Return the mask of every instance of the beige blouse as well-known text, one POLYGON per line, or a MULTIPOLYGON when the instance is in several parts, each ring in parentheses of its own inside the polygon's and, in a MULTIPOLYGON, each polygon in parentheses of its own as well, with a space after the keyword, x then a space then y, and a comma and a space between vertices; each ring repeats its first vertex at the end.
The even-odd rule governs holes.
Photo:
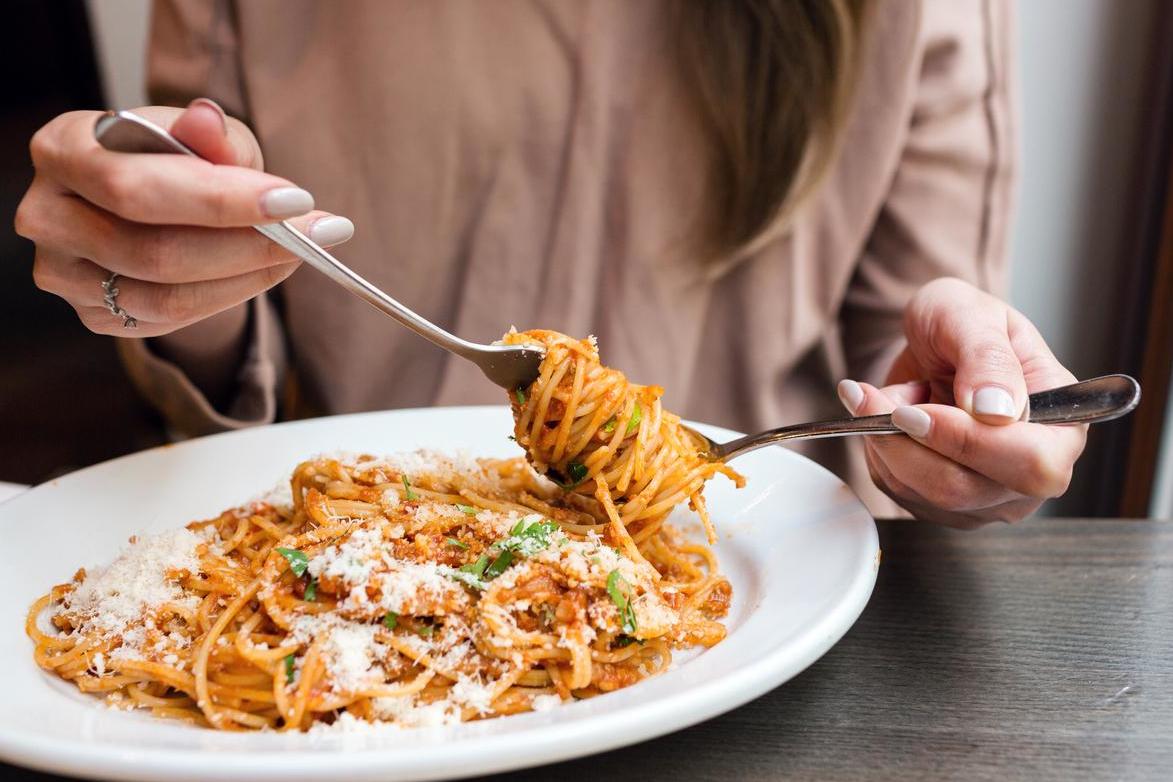
MULTIPOLYGON (((422 315, 468 339, 490 342, 512 326, 597 335, 605 361, 638 382, 663 385, 669 410, 743 431, 843 413, 834 386, 843 376, 880 381, 901 343, 901 309, 919 285, 950 274, 998 291, 1004 274, 1015 151, 1011 15, 1004 0, 889 0, 878 4, 842 149, 820 190, 800 211, 792 229, 752 255, 705 268, 682 251, 700 200, 704 166, 700 135, 670 62, 661 0, 555 0, 475 2, 260 0, 158 0, 149 59, 153 98, 176 106, 206 94, 249 123, 263 147, 267 168, 312 191, 320 208, 350 217, 358 228, 338 257, 422 315)), ((251 345, 231 407, 216 411, 175 365, 158 358, 143 341, 121 340, 122 353, 135 383, 179 432, 196 434, 293 417, 401 407, 505 402, 475 367, 414 336, 306 267, 253 305, 251 345)), ((802 449, 845 477, 881 511, 858 450, 844 441, 820 441, 802 449)))

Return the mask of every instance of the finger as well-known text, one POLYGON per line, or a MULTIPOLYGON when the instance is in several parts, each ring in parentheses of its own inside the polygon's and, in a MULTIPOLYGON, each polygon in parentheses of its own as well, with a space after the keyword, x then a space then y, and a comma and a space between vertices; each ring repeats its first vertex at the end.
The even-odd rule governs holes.
POLYGON ((1009 333, 1013 347, 1021 362, 1028 390, 1032 392, 1054 388, 1076 382, 1076 377, 1059 362, 1036 327, 1025 316, 1014 310, 1010 310, 1008 320, 1009 333))
MULTIPOLYGON (((868 414, 881 414, 888 413, 897 406, 920 404, 929 400, 930 390, 929 385, 922 380, 885 386, 876 398, 892 405, 890 409, 868 414)), ((863 414, 856 412, 865 401, 865 389, 859 382, 849 379, 845 379, 839 382, 837 389, 840 400, 849 413, 854 416, 863 414)))
MULTIPOLYGON (((176 283, 204 281, 232 276, 294 261, 293 255, 252 228, 209 228, 182 226, 152 226, 130 222, 70 194, 44 193, 47 188, 35 181, 23 205, 19 231, 40 245, 72 256, 88 258, 111 272, 151 282, 176 283)), ((290 222, 321 246, 335 246, 353 237, 354 226, 347 218, 316 211, 290 222)))
POLYGON ((959 280, 935 281, 921 290, 907 312, 906 331, 926 336, 920 340, 909 338, 923 364, 936 367, 943 375, 951 371, 953 401, 959 407, 987 423, 1006 424, 1020 419, 1026 406, 1027 391, 1023 368, 1010 340, 1007 319, 1009 309, 1003 302, 959 280))
POLYGON ((990 508, 959 510, 945 510, 922 497, 913 489, 894 476, 881 459, 874 456, 868 443, 870 438, 864 441, 869 469, 874 483, 887 495, 916 518, 956 529, 969 530, 978 528, 994 521, 1017 521, 1028 514, 1014 515, 1013 510, 1020 507, 1018 499, 994 505, 990 508))
POLYGON ((71 122, 51 123, 35 135, 31 148, 35 168, 65 188, 126 219, 141 223, 239 227, 265 223, 305 214, 313 209, 313 197, 287 180, 250 168, 215 164, 185 155, 116 153, 103 149, 93 137, 94 112, 78 112, 71 122))
POLYGON ((86 328, 97 334, 127 338, 151 338, 167 335, 192 323, 151 323, 136 319, 129 327, 124 317, 114 315, 105 307, 82 307, 74 307, 79 319, 86 328))
POLYGON ((952 461, 965 466, 1022 495, 1040 498, 1057 497, 1067 490, 1074 464, 1083 449, 1086 438, 1086 427, 1064 427, 1015 422, 1002 426, 990 426, 974 419, 958 408, 929 404, 899 408, 892 414, 893 422, 917 442, 952 461))
MULTIPOLYGON (((921 501, 940 509, 959 512, 982 508, 1005 501, 1009 494, 1006 488, 965 466, 949 459, 925 446, 904 436, 870 436, 865 439, 865 447, 871 458, 884 468, 888 487, 913 501, 921 501)), ((864 395, 855 415, 877 415, 887 413, 897 408, 896 401, 882 390, 865 383, 859 385, 864 395)))
MULTIPOLYGON (((184 324, 198 321, 248 300, 286 279, 297 267, 298 263, 287 263, 221 279, 181 284, 163 284, 121 277, 116 280, 116 303, 130 316, 145 323, 184 324)), ((37 262, 47 267, 37 285, 42 285, 44 276, 48 275, 51 281, 46 289, 60 295, 76 307, 99 307, 104 305, 104 284, 111 276, 107 270, 86 259, 63 259, 56 257, 37 262)))

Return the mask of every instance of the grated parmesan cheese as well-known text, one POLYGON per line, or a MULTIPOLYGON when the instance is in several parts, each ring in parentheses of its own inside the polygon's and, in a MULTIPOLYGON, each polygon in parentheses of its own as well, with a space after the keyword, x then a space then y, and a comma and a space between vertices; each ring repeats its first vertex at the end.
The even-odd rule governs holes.
POLYGON ((122 646, 111 653, 112 658, 128 658, 140 651, 146 635, 141 621, 166 603, 178 603, 193 610, 198 606, 199 599, 193 596, 185 597, 177 582, 184 574, 200 572, 196 549, 203 541, 202 537, 183 527, 157 535, 137 538, 110 566, 88 572, 85 578, 63 601, 62 609, 78 619, 77 630, 84 633, 96 633, 107 638, 122 637, 122 646))

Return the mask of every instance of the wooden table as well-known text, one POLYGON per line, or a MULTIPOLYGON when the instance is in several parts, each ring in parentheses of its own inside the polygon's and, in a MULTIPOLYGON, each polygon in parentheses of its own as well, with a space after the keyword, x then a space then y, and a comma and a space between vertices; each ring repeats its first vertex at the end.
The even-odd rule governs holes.
MULTIPOLYGON (((822 659, 791 682, 733 712, 673 735, 601 755, 508 776, 519 780, 672 780, 833 779, 970 780, 1173 779, 1173 522, 1038 520, 962 534, 911 522, 880 522, 884 558, 875 592, 857 625, 822 659)), ((0 765, 0 778, 9 779, 13 770, 0 765)), ((27 773, 25 780, 45 780, 51 777, 27 773)))

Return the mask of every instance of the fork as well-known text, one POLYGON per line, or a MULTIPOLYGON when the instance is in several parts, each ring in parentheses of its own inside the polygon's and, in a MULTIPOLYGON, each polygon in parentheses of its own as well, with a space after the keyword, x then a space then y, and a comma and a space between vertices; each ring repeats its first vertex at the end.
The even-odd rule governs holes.
MULTIPOLYGON (((1053 389, 1037 392, 1029 396, 1027 421, 1040 424, 1059 425, 1089 424, 1111 420, 1131 412, 1139 404, 1141 389, 1136 379, 1122 374, 1112 374, 1053 389)), ((853 435, 904 434, 893 424, 890 414, 836 419, 792 425, 745 436, 725 443, 718 443, 690 427, 682 427, 695 439, 703 459, 724 462, 759 448, 792 440, 835 437, 853 435)))
MULTIPOLYGON (((527 387, 538 377, 540 364, 544 356, 544 348, 532 345, 485 345, 464 340, 437 326, 402 304, 349 268, 286 221, 253 226, 256 230, 353 294, 434 344, 476 364, 491 382, 508 390, 527 387)), ((106 150, 129 153, 177 153, 200 157, 166 130, 130 111, 110 111, 98 119, 94 131, 97 140, 106 150)))

